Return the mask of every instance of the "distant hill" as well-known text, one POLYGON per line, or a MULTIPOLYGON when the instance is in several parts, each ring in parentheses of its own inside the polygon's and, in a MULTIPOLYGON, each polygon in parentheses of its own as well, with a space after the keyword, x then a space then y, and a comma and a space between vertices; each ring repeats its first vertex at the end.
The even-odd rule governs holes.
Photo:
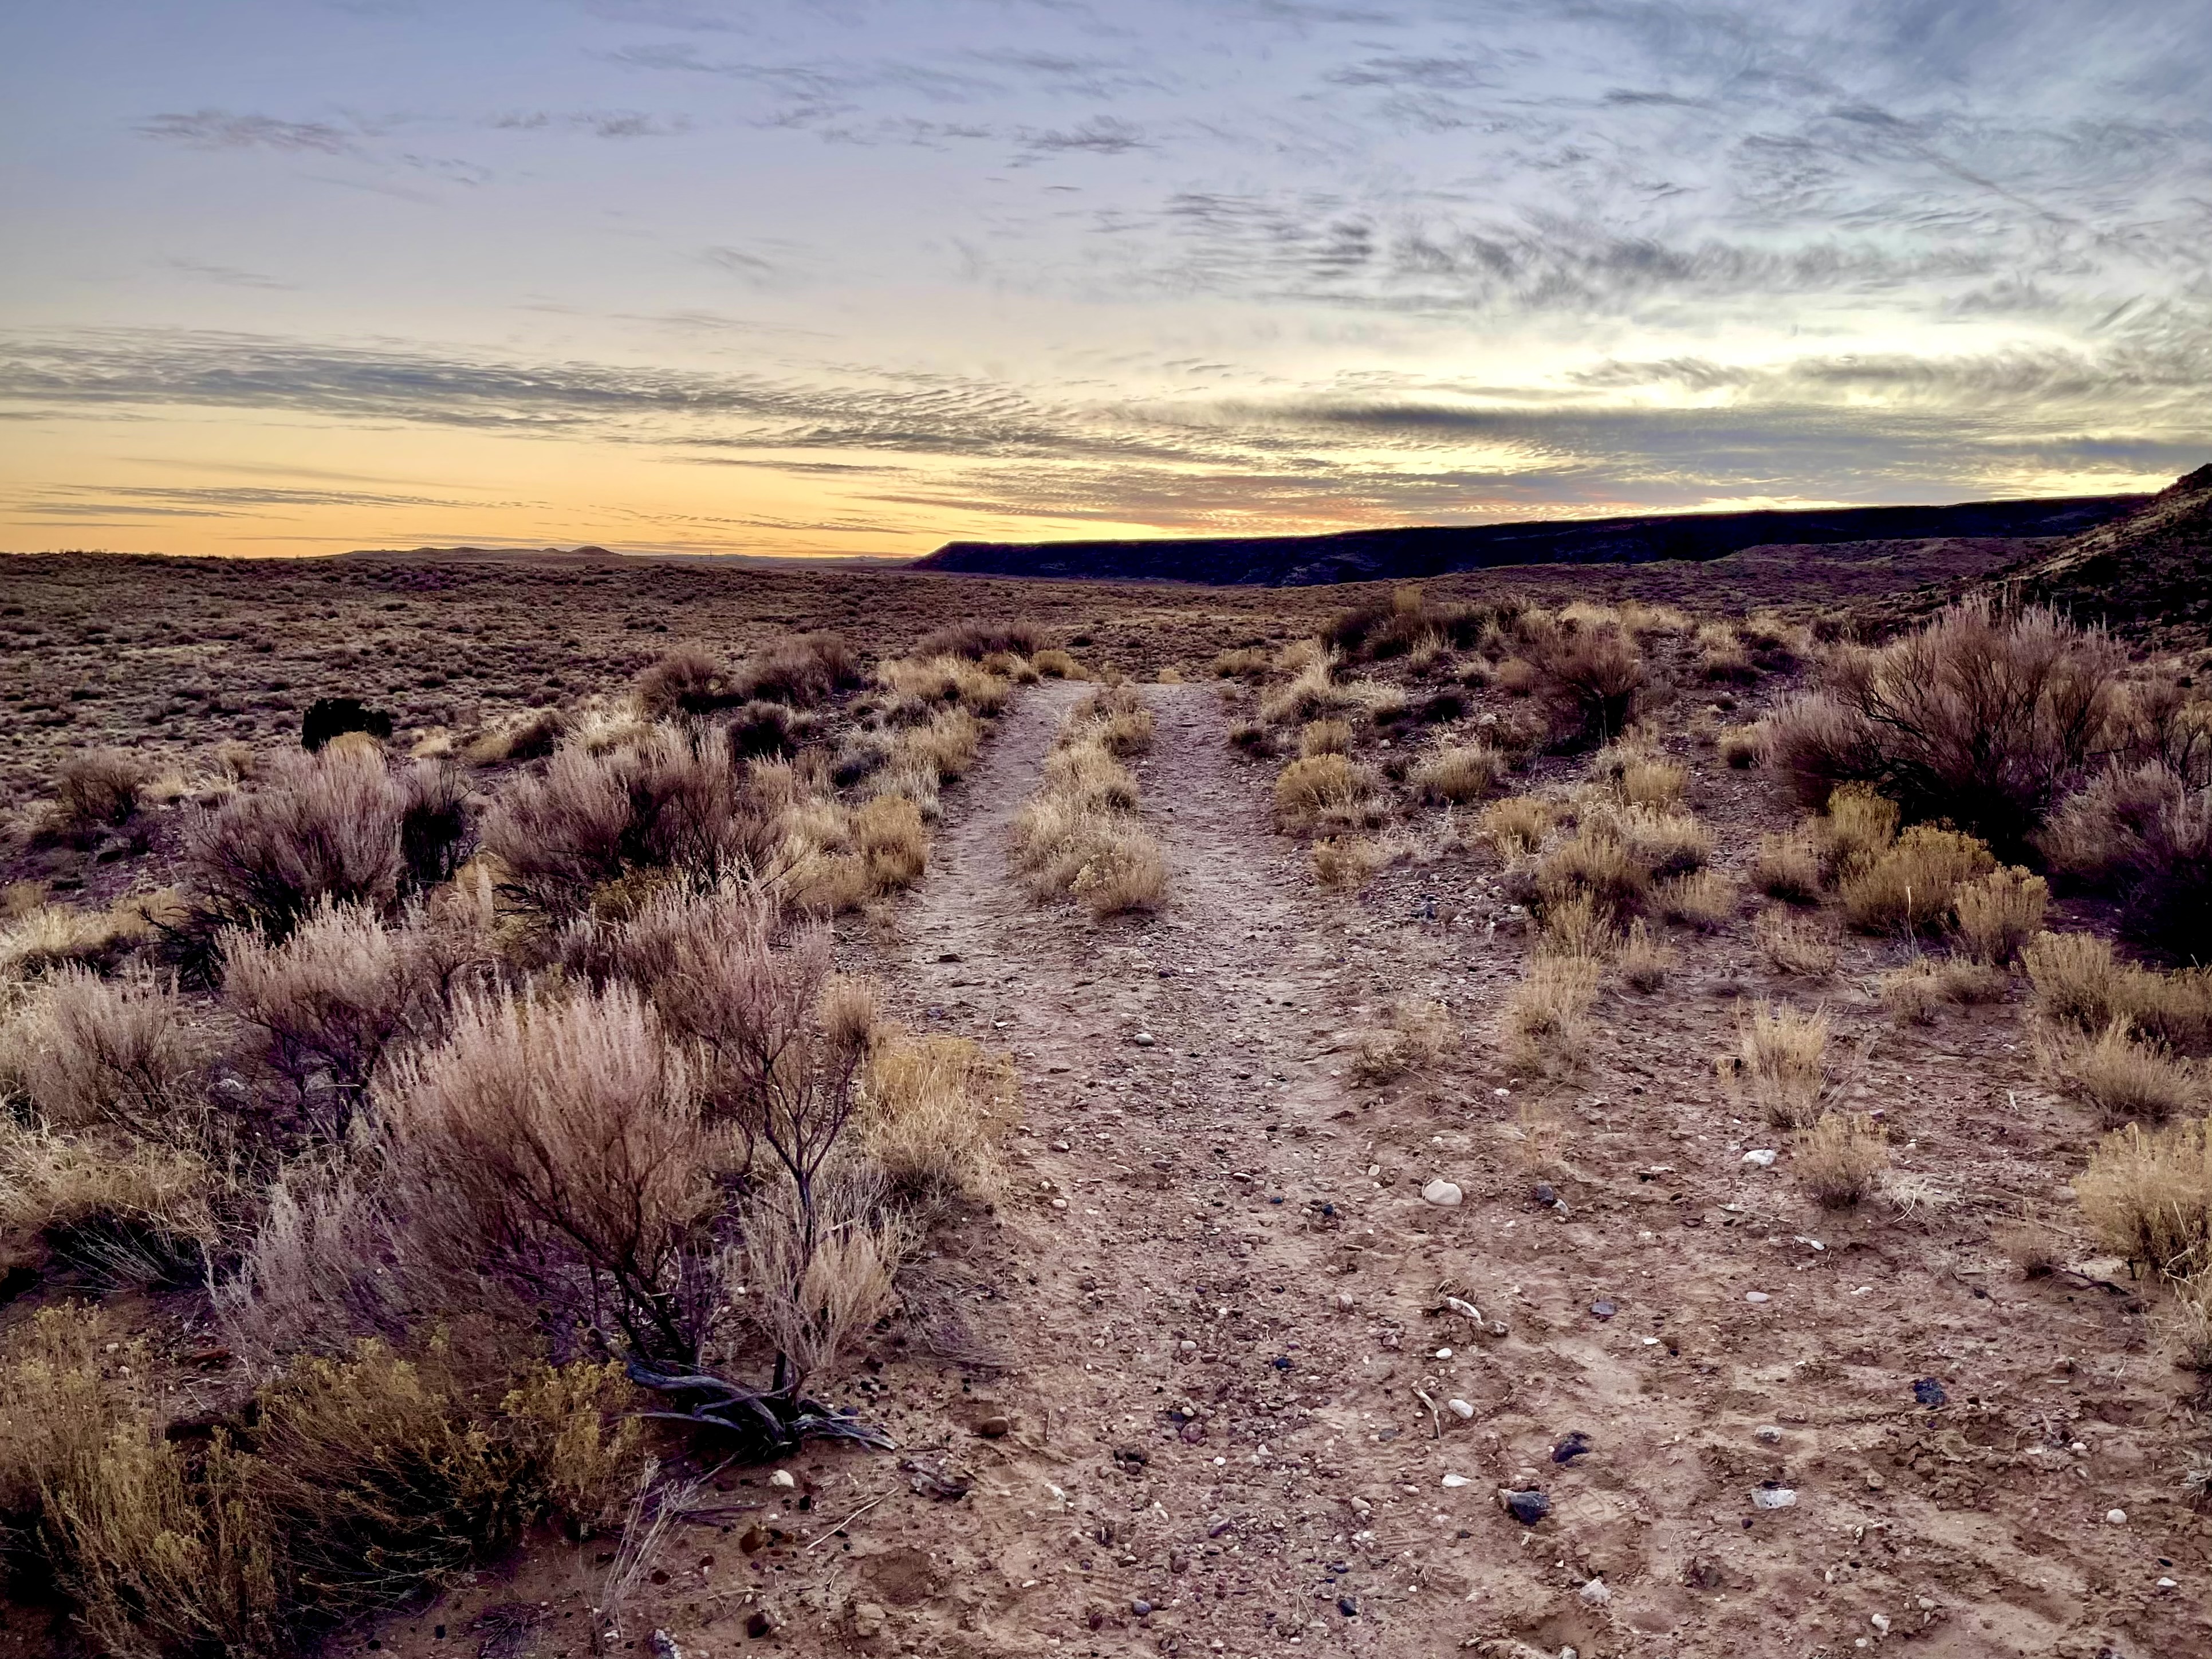
POLYGON ((1984 591, 2007 589, 2021 599, 2055 605, 2085 621, 2099 621, 2124 633, 2172 646, 2212 645, 2212 464, 2184 477, 2127 514, 2079 533, 2056 549, 2044 550, 1985 580, 1984 591))
POLYGON ((2131 511, 2150 498, 2126 495, 1906 507, 1672 514, 1592 520, 1548 520, 1465 526, 1413 526, 1318 536, 948 544, 910 568, 928 572, 1079 579, 1194 582, 1225 586, 1293 586, 1418 578, 1499 566, 1712 560, 1756 546, 1953 538, 2076 537, 2131 511))
POLYGON ((448 547, 421 547, 410 550, 382 549, 360 549, 337 556, 340 560, 386 561, 400 560, 416 562, 543 562, 547 561, 607 562, 621 561, 623 556, 600 546, 586 545, 572 548, 488 548, 462 545, 448 547))

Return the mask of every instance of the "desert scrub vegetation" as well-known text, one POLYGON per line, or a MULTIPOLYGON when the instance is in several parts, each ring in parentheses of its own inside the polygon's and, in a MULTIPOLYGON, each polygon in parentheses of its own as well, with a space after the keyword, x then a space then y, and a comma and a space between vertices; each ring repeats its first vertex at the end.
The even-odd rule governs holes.
POLYGON ((1747 1098, 1774 1127, 1802 1129, 1814 1125, 1826 1081, 1830 1022, 1825 1011, 1807 1011, 1788 1004, 1753 1003, 1740 1018, 1737 1051, 1723 1067, 1747 1098))
POLYGON ((1662 988, 1679 961, 1679 952, 1663 939, 1652 933, 1641 918, 1632 921, 1614 961, 1625 981, 1638 991, 1649 994, 1662 988))
POLYGON ((2039 1020, 2059 1032, 2091 1037, 2124 1019, 2134 1032, 2187 1056, 2212 1055, 2212 969, 2190 969, 2163 972, 2121 959, 2111 942, 2090 934, 2042 933, 2021 950, 2021 959, 2032 987, 2032 1008, 2039 1020))
POLYGON ((1453 1045, 1454 1028, 1449 1011, 1431 999, 1402 999, 1392 1005, 1384 1024, 1360 1034, 1352 1061, 1352 1073, 1360 1082, 1376 1085, 1395 1081, 1432 1066, 1453 1045))
POLYGON ((1777 972, 1817 980, 1826 979, 1835 972, 1838 951, 1835 938, 1816 921, 1780 908, 1762 909, 1754 924, 1753 938, 1763 957, 1777 972))
POLYGON ((1886 1132, 1869 1115, 1823 1113, 1811 1127, 1800 1131, 1795 1144, 1791 1165, 1801 1182, 1819 1204, 1828 1208, 1847 1208, 1857 1205, 1872 1191, 1875 1180, 1890 1162, 1886 1132))
POLYGON ((1456 805, 1472 803, 1489 793, 1505 769, 1504 757, 1484 744, 1453 744, 1439 747, 1422 757, 1413 769, 1408 780, 1424 801, 1456 805))
POLYGON ((1380 782, 1370 769, 1340 753, 1324 752, 1303 757, 1290 763, 1279 775, 1273 788, 1277 823, 1287 834, 1322 833, 1340 835, 1374 827, 1382 816, 1376 802, 1380 782))
POLYGON ((1497 801, 1486 807, 1478 818, 1478 831, 1492 843, 1503 855, 1510 859, 1536 851, 1558 823, 1559 812, 1555 804, 1540 796, 1521 795, 1497 801))
POLYGON ((1778 709, 1767 723, 1768 757, 1808 806, 1820 804, 1844 782, 1864 783, 1899 805, 1905 822, 1942 821, 2009 858, 2042 859, 2055 876, 2121 898, 2125 932, 2181 957, 2201 954, 2212 933, 2212 707, 2166 670, 2130 671, 2125 650, 2113 639, 2044 610, 2008 613, 1972 605, 1954 608, 1919 630, 1881 647, 1837 647, 1820 662, 1814 687, 1778 709))
POLYGON ((1590 1012, 1598 993, 1603 964, 1589 957, 1541 953, 1532 957, 1522 979, 1509 994, 1500 1017, 1499 1040, 1509 1065, 1523 1074, 1564 1074, 1575 1069, 1587 1055, 1591 1033, 1590 1012))
POLYGON ((2199 1118, 2149 1129, 2131 1122, 2107 1134, 2092 1153, 2087 1169, 2073 1182, 2085 1219, 2100 1243, 2131 1264, 2139 1263, 2169 1279, 2189 1279, 2212 1266, 2212 1125, 2199 1118))
POLYGON ((1309 856, 1316 881, 1325 889, 1340 891, 1358 891, 1389 860, 1389 854, 1376 842, 1362 836, 1324 836, 1314 842, 1309 856))
POLYGON ((1032 898, 1041 902, 1069 897, 1083 903, 1097 917, 1155 909, 1164 895, 1167 870, 1158 844, 1138 819, 1139 789, 1134 777, 1116 756, 1139 753, 1152 742, 1152 716, 1139 690, 1125 684, 1103 688, 1088 697, 1071 714, 1047 760, 1039 789, 1018 814, 1013 832, 1013 860, 1032 898))

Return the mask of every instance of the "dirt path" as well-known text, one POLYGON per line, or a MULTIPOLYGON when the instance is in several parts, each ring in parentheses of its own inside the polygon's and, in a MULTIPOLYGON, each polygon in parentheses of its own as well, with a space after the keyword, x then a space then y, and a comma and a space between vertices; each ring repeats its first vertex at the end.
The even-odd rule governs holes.
POLYGON ((1267 769, 1238 764, 1205 687, 1147 687, 1159 732, 1140 772, 1146 815, 1170 862, 1170 901, 1157 917, 1094 927, 1079 912, 1029 906, 1006 868, 1006 834, 1079 686, 1026 693, 947 811, 929 878, 903 919, 890 976, 917 1025, 969 1034, 1017 1057, 1025 1112, 997 1214, 952 1231, 921 1278, 1002 1368, 894 1364, 882 1376, 915 1457, 974 1477, 957 1502, 914 1494, 878 1460, 819 1465, 823 1509, 890 1492, 803 1598, 860 1651, 951 1655, 1330 1652, 1716 1659, 1753 1653, 1839 1654, 1908 1634, 1925 1654, 2135 1658, 2212 1651, 2160 1575, 2202 1563, 2203 1544, 2180 1505, 2145 1497, 2142 1437, 2106 1431, 2157 1390, 2147 1365, 1968 1396, 2004 1342, 2110 1353, 2126 1346, 2121 1307, 2107 1296, 1990 1297, 1908 1223, 1819 1215, 1740 1157, 1767 1132, 1734 1116, 1711 1073, 1745 967, 1721 958, 1686 965, 1670 999, 1607 1000, 1594 1071, 1528 1103, 1558 1128, 1558 1208, 1540 1206, 1516 1121, 1524 1091, 1497 1071, 1481 1036, 1523 957, 1492 884, 1476 869, 1395 875, 1358 906, 1327 899, 1268 827, 1267 769), (1352 1085, 1346 1050, 1389 994, 1449 1000, 1468 1039, 1460 1062, 1383 1091, 1352 1085), (1499 1488, 1525 1482, 1546 1492, 1549 1517, 1528 1528, 1500 1508, 1499 1488), (1913 1400, 1922 1370, 1948 1376, 1959 1396, 1939 1420, 1913 1400), (1440 1174, 1467 1188, 1461 1206, 1425 1203, 1422 1185, 1440 1174), (2096 1524, 2124 1502, 2129 1528, 2096 1524))

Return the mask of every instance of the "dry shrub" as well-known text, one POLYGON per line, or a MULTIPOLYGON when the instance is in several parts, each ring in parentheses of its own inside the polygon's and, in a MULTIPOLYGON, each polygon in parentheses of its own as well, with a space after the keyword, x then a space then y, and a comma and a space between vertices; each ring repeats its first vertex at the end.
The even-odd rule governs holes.
POLYGON ((2025 1213, 2018 1219, 1993 1229, 1992 1242, 2026 1279, 2045 1279, 2066 1264, 2069 1255, 2069 1242, 2063 1234, 2051 1223, 2025 1213))
POLYGON ((1124 683, 1096 690, 1078 706, 1057 742, 1063 748, 1092 743, 1119 759, 1146 752, 1152 745, 1156 723, 1152 708, 1134 685, 1124 683))
POLYGON ((1871 863, 1843 880, 1839 890, 1846 921, 1853 928, 1868 933, 1925 933, 1941 925, 1950 912, 1960 887, 1990 873, 1996 864, 1984 842, 1958 832, 1922 824, 1911 827, 1871 863))
POLYGON ((919 808, 913 801, 898 796, 878 796, 865 803, 853 813, 853 837, 866 866, 871 886, 878 892, 908 887, 921 878, 927 866, 927 843, 919 808))
POLYGON ((1378 1085, 1430 1067, 1453 1045, 1454 1033, 1449 1013, 1441 1004, 1427 999, 1404 999, 1393 1005, 1386 1024, 1361 1034, 1352 1062, 1352 1075, 1362 1082, 1378 1085))
POLYGON ((726 665, 699 645, 684 643, 663 654, 639 676, 631 693, 639 714, 647 721, 696 720, 744 700, 726 665))
POLYGON ((1711 870, 1701 870, 1657 882, 1651 890, 1650 908, 1662 919, 1708 933, 1724 926, 1735 915, 1735 891, 1725 878, 1711 870))
POLYGON ((1829 1021, 1825 1011, 1808 1012, 1786 1004, 1755 1003, 1740 1023, 1736 1075, 1747 1094, 1775 1127, 1803 1128, 1814 1123, 1826 1078, 1826 1054, 1830 1032, 1829 1021))
POLYGON ((2045 1066, 2069 1091, 2098 1109, 2108 1127, 2134 1120, 2157 1123, 2203 1104, 2205 1084, 2201 1066, 2175 1058, 2160 1044, 2138 1040, 2126 1018, 2121 1016, 2086 1042, 2047 1039, 2041 1046, 2045 1066))
POLYGON ((756 700, 803 708, 815 706, 860 685, 864 679, 857 653, 848 643, 834 634, 820 633, 791 636, 747 659, 731 677, 730 695, 736 701, 756 700))
POLYGON ((225 936, 225 1006, 262 1034, 264 1061, 291 1086, 303 1124, 311 1134, 343 1143, 357 1109, 392 1054, 402 1045, 434 1036, 443 1022, 448 990, 465 958, 458 941, 413 919, 391 929, 366 910, 325 902, 309 913, 287 939, 273 945, 257 934, 236 930, 225 936))
POLYGON ((1724 622, 1709 622, 1698 625, 1695 641, 1698 651, 1697 669, 1700 678, 1709 682, 1723 684, 1748 684, 1759 678, 1759 671, 1734 624, 1724 622))
POLYGON ((316 903, 328 900, 389 911, 412 884, 401 834, 415 793, 378 756, 332 748, 318 756, 285 755, 274 760, 266 782, 235 795, 215 811, 201 816, 185 832, 185 864, 193 885, 215 920, 282 937, 316 903))
POLYGON ((973 766, 979 753, 981 730, 974 716, 965 708, 941 711, 927 724, 902 732, 893 763, 894 774, 915 767, 933 775, 933 782, 950 781, 964 775, 973 766))
POLYGON ((1026 656, 1002 652, 987 653, 981 664, 988 672, 1004 678, 1018 687, 1040 684, 1043 677, 1026 656))
POLYGON ((1816 825, 1823 844, 1824 874, 1830 881, 1850 878, 1873 864, 1894 844, 1902 815, 1897 804, 1863 784, 1847 784, 1838 788, 1829 798, 1825 816, 1816 825))
MULTIPOLYGON (((1139 791, 1133 778, 1108 748, 1107 732, 1115 715, 1086 713, 1087 706, 1073 714, 1046 764, 1039 791, 1017 814, 1013 834, 1013 860, 1033 898, 1040 902, 1061 897, 1079 898, 1097 916, 1153 909, 1164 897, 1167 870, 1157 843, 1135 818, 1139 791)), ((1139 698, 1134 690, 1123 689, 1123 696, 1139 698)))
POLYGON ((1936 963, 1928 958, 1916 956, 1911 962, 1881 975, 1878 994, 1886 1011, 1898 1025, 1923 1025, 1932 1024, 1938 1011, 1947 1001, 1936 963))
POLYGON ((342 1352, 360 1335, 400 1338, 422 1313, 457 1286, 465 1294, 468 1284, 428 1271, 398 1248, 406 1235, 405 1223, 390 1212, 389 1195, 341 1165, 309 1160, 288 1167, 261 1196, 261 1220, 228 1273, 209 1287, 216 1324, 228 1344, 258 1367, 267 1368, 299 1352, 342 1352))
POLYGON ((1947 611, 1923 628, 1880 649, 1840 648, 1822 665, 1818 690, 1778 711, 1769 722, 1772 756, 1808 805, 1824 799, 1843 781, 1865 781, 1902 805, 1909 819, 1946 817, 1995 844, 2016 851, 2069 790, 2123 738, 2129 702, 2118 678, 2126 655, 2118 642, 2039 608, 2008 615, 1972 603, 1947 611))
POLYGON ((1527 975, 1509 995, 1501 1018, 1501 1038, 1509 1063, 1518 1072, 1534 1073, 1571 1069, 1586 1054, 1590 1034, 1589 1011, 1596 999, 1602 964, 1589 958, 1541 954, 1531 961, 1527 975))
POLYGON ((102 1125, 122 1128, 145 1140, 188 1146, 199 1143, 207 1110, 204 1085, 212 1048, 208 1035, 186 1021, 185 1006, 172 981, 141 973, 108 981, 71 966, 52 975, 0 1038, 0 1072, 21 1088, 38 1110, 58 1127, 73 1131, 102 1125))
POLYGON ((1663 985, 1678 961, 1678 953, 1671 945, 1651 933, 1641 919, 1632 921, 1616 961, 1625 981, 1639 992, 1652 993, 1663 985))
POLYGON ((1834 937, 1815 922, 1779 909, 1762 910, 1754 925, 1754 939, 1762 954, 1776 972, 1823 980, 1834 974, 1838 952, 1834 937))
POLYGON ((115 750, 97 750, 75 755, 63 763, 57 774, 57 811, 62 829, 73 833, 88 833, 125 823, 138 811, 142 793, 149 781, 149 769, 140 759, 115 750))
POLYGON ((1459 805, 1478 800, 1494 787, 1504 767, 1504 757, 1485 744, 1445 746, 1436 750, 1418 763, 1410 775, 1410 781, 1425 801, 1459 805))
POLYGON ((1220 652, 1213 659, 1212 671, 1217 677, 1256 682, 1265 677, 1270 664, 1270 653, 1263 647, 1246 647, 1220 652))
POLYGON ((1620 735, 1630 724, 1645 676, 1643 660, 1631 634, 1596 612, 1580 617, 1572 609, 1555 621, 1533 613, 1521 620, 1521 647, 1551 713, 1553 742, 1568 745, 1599 745, 1620 735))
POLYGON ((2014 961, 2021 948, 2041 929, 2048 899, 2048 886, 2043 879, 2015 866, 1994 870, 1979 878, 1960 884, 1954 891, 1952 928, 1973 959, 1995 967, 2014 961))
POLYGON ((2199 759, 2195 779, 2166 761, 2151 761, 2132 769, 2112 767, 2063 805, 2038 842, 2056 872, 2121 901, 2121 929, 2126 935, 2185 959, 2212 958, 2212 788, 2207 787, 2209 767, 2199 759))
POLYGON ((1524 657, 1514 656, 1505 659, 1498 665, 1493 677, 1495 685, 1510 696, 1522 697, 1531 696, 1543 677, 1534 665, 1524 657))
MULTIPOLYGON (((581 1321, 644 1357, 688 1363, 696 1358, 707 1312, 684 1296, 687 1249, 711 1201, 710 1173, 732 1158, 703 1118, 695 1072, 664 1039, 660 1019, 626 983, 557 1001, 533 994, 458 999, 451 1034, 441 1047, 405 1058, 379 1098, 410 1176, 423 1234, 464 1261, 478 1261, 518 1285, 539 1305, 550 1331, 564 1334, 581 1321)), ((701 983, 692 989, 702 999, 723 988, 701 983)))
POLYGON ((696 750, 673 732, 661 728, 642 741, 598 756, 573 743, 556 753, 543 777, 520 777, 485 820, 483 846, 502 866, 501 889, 530 907, 556 916, 576 914, 589 907, 599 890, 640 871, 660 873, 708 888, 728 876, 759 878, 771 871, 781 841, 773 813, 717 756, 696 750))
POLYGON ((1632 807, 1646 807, 1657 811, 1667 811, 1680 806, 1686 797, 1688 778, 1686 769, 1677 764, 1655 760, 1634 762, 1624 769, 1618 784, 1622 800, 1632 807))
POLYGON ((1559 818, 1553 803, 1540 797, 1523 795, 1495 802, 1484 809, 1478 822, 1480 832, 1507 857, 1534 852, 1551 831, 1559 818))
POLYGON ((2212 1140, 2201 1118, 2148 1131, 2132 1122, 2106 1135, 2091 1156, 2087 1170, 2073 1183, 2086 1218, 2102 1243, 2130 1262, 2144 1262, 2157 1272, 2177 1278, 2189 1277, 2212 1267, 2212 1140))
POLYGON ((2118 960, 2110 943, 2087 934, 2056 934, 2045 933, 2021 950, 2021 959, 2033 988, 2035 1012, 2044 1020, 2087 1036, 2102 1032, 2118 1019, 2125 1019, 2136 1032, 2182 1054, 2212 1054, 2212 970, 2187 969, 2162 974, 2118 960))
POLYGON ((530 712, 508 723, 483 731, 470 739, 462 749, 462 758, 470 764, 482 767, 544 758, 553 753, 570 727, 567 716, 556 709, 546 708, 530 712))
POLYGON ((1348 722, 1340 719, 1324 719, 1307 722, 1300 730, 1297 751, 1303 759, 1322 755, 1349 755, 1352 744, 1352 727, 1348 722))
POLYGON ((1612 917, 1626 916, 1639 909, 1650 885, 1649 869, 1638 861, 1610 819, 1587 819, 1573 836, 1556 845, 1540 860, 1534 874, 1540 897, 1546 907, 1587 894, 1612 917))
POLYGON ((1547 903, 1541 912, 1541 931, 1535 947, 1541 953, 1590 958, 1601 963, 1609 960, 1620 947, 1622 935, 1613 919, 1613 912, 1591 892, 1577 891, 1547 903))
POLYGON ((1322 754, 1293 760, 1277 778, 1274 793, 1278 825, 1288 833, 1306 833, 1322 829, 1340 830, 1368 827, 1375 820, 1372 801, 1376 786, 1371 775, 1340 754, 1322 754))
POLYGON ((222 1235, 219 1177, 201 1154, 181 1147, 153 1144, 112 1132, 67 1136, 0 1118, 0 1227, 38 1237, 47 1247, 52 1267, 79 1276, 97 1286, 166 1291, 200 1282, 222 1235))
POLYGON ((1718 752, 1724 763, 1732 769, 1747 769, 1761 762, 1765 753, 1765 734, 1763 727, 1756 725, 1740 725, 1725 728, 1719 732, 1717 739, 1718 752))
POLYGON ((1823 872, 1820 843, 1815 832, 1807 826, 1780 834, 1761 835, 1756 875, 1759 890, 1771 896, 1799 904, 1816 903, 1820 898, 1823 872))
POLYGON ((1012 694, 1010 682, 961 657, 940 654, 917 659, 889 659, 878 666, 878 679, 896 696, 921 707, 939 703, 957 703, 980 715, 998 714, 1012 694))
POLYGON ((724 1277, 737 1282, 747 1316, 781 1356, 802 1376, 829 1373, 856 1338, 890 1310, 896 1267, 910 1240, 902 1218, 885 1206, 880 1182, 855 1171, 843 1171, 805 1203, 785 1183, 755 1200, 735 1251, 726 1261, 724 1277))
POLYGON ((1356 705, 1356 696, 1334 681, 1334 656, 1324 654, 1306 663, 1284 684, 1262 699, 1257 714, 1263 723, 1277 726, 1314 720, 1356 705))
POLYGON ((1042 626, 1024 617, 995 622, 965 620, 945 625, 923 636, 914 647, 915 657, 948 656, 979 659, 995 653, 1006 653, 1035 659, 1047 648, 1048 635, 1042 626))
POLYGON ((989 1055, 972 1040, 956 1036, 917 1036, 896 1030, 879 1037, 868 1057, 862 1085, 862 1147, 896 1194, 925 1202, 956 1197, 981 1201, 996 1191, 1000 1174, 999 1139, 1016 1099, 1012 1068, 1003 1058, 989 1055))
POLYGON ((1323 888, 1342 891, 1358 891, 1388 860, 1388 854, 1377 843, 1364 836, 1321 837, 1311 845, 1310 860, 1316 879, 1323 888))
POLYGON ((1272 758, 1277 751, 1275 735, 1272 728, 1257 720, 1240 720, 1231 727, 1228 737, 1231 746, 1254 758, 1261 759, 1272 758))
MULTIPOLYGON (((39 904, 0 927, 0 983, 34 979, 70 964, 101 972, 113 969, 129 949, 145 938, 150 930, 146 904, 127 901, 106 912, 88 912, 58 904, 39 904)), ((154 913, 166 921, 174 918, 174 906, 163 902, 154 913)))
POLYGON ((1655 878, 1684 875, 1703 869, 1711 856, 1713 842, 1711 833, 1690 813, 1631 805, 1613 816, 1618 832, 1625 838, 1632 856, 1655 878))
POLYGON ((1048 647, 1030 653, 1030 659, 1032 665, 1041 676, 1048 678, 1079 679, 1084 676, 1077 661, 1066 651, 1054 647, 1048 647))
POLYGON ((1888 1165, 1889 1155, 1886 1132, 1869 1115, 1823 1113, 1813 1127, 1799 1133, 1793 1154, 1793 1168, 1809 1193, 1823 1207, 1843 1208, 1854 1206, 1865 1198, 1880 1172, 1888 1165))

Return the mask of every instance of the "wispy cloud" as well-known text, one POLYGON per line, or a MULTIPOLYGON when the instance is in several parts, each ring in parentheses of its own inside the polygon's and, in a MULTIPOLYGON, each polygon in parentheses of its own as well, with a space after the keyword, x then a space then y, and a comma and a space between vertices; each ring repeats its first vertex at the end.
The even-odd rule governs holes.
POLYGON ((216 109, 204 109, 194 112, 159 114, 141 125, 139 131, 148 137, 201 149, 265 149, 285 152, 313 152, 331 155, 350 154, 356 148, 355 137, 327 123, 289 121, 258 114, 237 114, 216 109))

